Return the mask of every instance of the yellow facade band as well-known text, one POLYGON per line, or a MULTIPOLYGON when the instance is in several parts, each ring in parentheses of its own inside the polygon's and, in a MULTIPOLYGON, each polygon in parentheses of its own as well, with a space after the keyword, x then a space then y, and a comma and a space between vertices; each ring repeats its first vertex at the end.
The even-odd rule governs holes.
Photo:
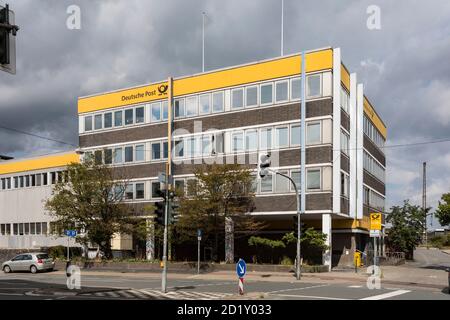
POLYGON ((341 81, 346 89, 350 92, 350 75, 348 71, 344 65, 342 63, 341 68, 341 81))
MULTIPOLYGON (((173 81, 172 93, 174 97, 246 84, 256 82, 279 78, 301 74, 300 73, 301 58, 299 54, 291 56, 217 71, 177 79, 173 81)), ((78 114, 97 111, 111 108, 160 100, 167 98, 168 82, 162 82, 160 83, 129 89, 88 97, 78 99, 78 114), (161 89, 167 89, 163 92, 161 89)), ((332 69, 332 49, 325 49, 325 50, 313 52, 307 54, 308 62, 306 72, 311 72, 332 69)))
POLYGON ((385 140, 387 137, 387 129, 383 122, 376 112, 375 111, 375 110, 366 97, 364 97, 364 112, 369 119, 371 120, 374 125, 378 130, 385 140))
POLYGON ((52 168, 62 167, 66 166, 71 163, 79 163, 80 159, 78 154, 74 153, 69 153, 67 154, 63 154, 53 155, 31 159, 27 159, 18 161, 7 161, 0 164, 0 175, 39 170, 47 169, 52 168))

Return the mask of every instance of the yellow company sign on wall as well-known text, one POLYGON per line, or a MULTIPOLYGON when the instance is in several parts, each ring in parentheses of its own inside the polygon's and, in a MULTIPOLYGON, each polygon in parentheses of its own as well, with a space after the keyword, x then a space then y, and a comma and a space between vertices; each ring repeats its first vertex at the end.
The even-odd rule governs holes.
POLYGON ((380 213, 371 213, 370 216, 370 221, 371 221, 370 225, 370 229, 373 230, 381 230, 382 228, 382 214, 380 213))

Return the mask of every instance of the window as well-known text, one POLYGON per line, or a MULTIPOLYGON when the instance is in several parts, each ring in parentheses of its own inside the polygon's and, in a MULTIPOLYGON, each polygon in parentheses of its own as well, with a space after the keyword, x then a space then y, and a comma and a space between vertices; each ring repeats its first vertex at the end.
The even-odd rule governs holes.
POLYGON ((123 149, 121 148, 117 148, 115 149, 114 150, 114 164, 121 164, 123 161, 123 149))
POLYGON ((236 89, 232 90, 232 106, 231 104, 232 109, 238 109, 243 107, 243 100, 244 96, 243 89, 241 88, 236 89))
POLYGON ((214 148, 213 152, 218 153, 223 153, 224 151, 224 134, 222 131, 221 133, 217 133, 215 136, 215 142, 213 145, 214 148))
POLYGON ((102 114, 98 115, 95 115, 94 120, 94 126, 95 130, 99 130, 103 128, 103 122, 102 124, 103 118, 102 114))
POLYGON ((291 79, 291 99, 293 100, 297 100, 301 98, 301 89, 302 91, 301 82, 301 78, 295 78, 291 79))
POLYGON ((151 120, 152 122, 156 122, 161 120, 161 103, 159 102, 157 103, 153 103, 151 106, 151 120))
POLYGON ((297 125, 292 124, 294 125, 291 125, 291 146, 299 146, 301 143, 301 126, 296 124, 297 125))
POLYGON ((184 155, 184 141, 182 140, 178 140, 176 141, 175 142, 175 157, 182 158, 184 155))
POLYGON ((123 125, 123 111, 117 111, 115 112, 114 113, 114 125, 115 127, 119 127, 123 125))
POLYGON ((247 87, 246 90, 246 107, 255 106, 258 104, 258 88, 257 86, 253 86, 251 87, 247 87))
POLYGON ((94 152, 94 157, 95 161, 94 159, 96 165, 98 165, 102 164, 103 160, 102 150, 98 150, 94 152))
POLYGON ((24 177, 22 176, 21 175, 19 179, 20 181, 20 188, 24 188, 24 177))
POLYGON ((261 178, 261 189, 260 187, 261 193, 273 192, 272 191, 272 185, 273 183, 272 174, 270 173, 263 178, 261 178))
POLYGON ((135 148, 135 161, 145 161, 145 154, 144 145, 137 145, 135 148))
MULTIPOLYGON (((291 177, 294 181, 297 188, 300 193, 301 189, 301 175, 300 171, 292 171, 291 173, 291 177)), ((291 190, 294 191, 295 191, 295 189, 291 182, 291 190)))
POLYGON ((258 139, 257 130, 247 130, 246 133, 246 150, 249 151, 253 151, 258 149, 258 139))
POLYGON ((144 199, 145 197, 144 183, 136 183, 135 187, 136 189, 136 199, 144 199))
POLYGON ((104 152, 104 159, 105 157, 104 161, 106 165, 108 165, 112 164, 113 156, 113 154, 112 149, 105 149, 104 152))
MULTIPOLYGON (((48 173, 43 173, 42 176, 42 185, 47 186, 48 184, 48 173)), ((23 186, 23 177, 19 177, 21 178, 21 183, 23 186)))
POLYGON ((18 235, 18 225, 19 224, 15 223, 13 225, 13 233, 14 235, 18 235))
POLYGON ((29 229, 29 223, 25 223, 24 226, 24 234, 27 235, 28 235, 30 230, 29 229))
POLYGON ((19 188, 19 182, 18 177, 14 177, 13 180, 14 178, 14 188, 17 189, 19 188))
POLYGON ((261 89, 260 98, 261 99, 260 103, 263 105, 267 104, 271 104, 273 101, 273 84, 271 83, 267 83, 269 84, 265 84, 261 85, 261 89))
POLYGON ((125 200, 133 200, 134 197, 133 186, 132 184, 128 184, 125 189, 125 200))
POLYGON ((152 182, 152 198, 159 198, 160 196, 159 192, 161 191, 161 186, 159 182, 152 182))
POLYGON ((92 129, 92 116, 85 116, 84 121, 85 119, 85 131, 91 131, 92 129))
POLYGON ((111 128, 112 126, 112 114, 110 111, 109 113, 105 113, 104 116, 104 128, 111 128))
POLYGON ((212 112, 222 112, 224 109, 224 95, 223 91, 218 92, 212 94, 212 112))
POLYGON ((206 95, 201 95, 199 99, 200 113, 201 114, 207 114, 211 112, 211 101, 210 103, 211 95, 209 94, 204 94, 206 95))
MULTIPOLYGON (((289 187, 290 181, 285 177, 278 175, 275 176, 276 182, 275 188, 277 193, 286 193, 289 191, 289 187)), ((280 173, 288 175, 288 172, 282 171, 281 170, 280 173)))
POLYGON ((211 154, 212 149, 211 146, 211 136, 203 136, 202 139, 202 152, 203 156, 210 156, 211 154))
POLYGON ((133 148, 132 146, 129 146, 125 147, 125 162, 133 162, 133 148))
POLYGON ((192 96, 187 98, 186 99, 186 116, 189 117, 196 116, 197 114, 197 102, 198 104, 197 96, 192 96))
POLYGON ((185 183, 183 179, 177 179, 179 180, 175 180, 175 190, 181 194, 184 194, 185 190, 185 183))
POLYGON ((194 150, 195 138, 190 137, 185 139, 185 154, 187 158, 190 158, 194 156, 195 155, 194 150))
POLYGON ((168 142, 163 142, 163 159, 167 159, 168 157, 168 142))
POLYGON ((280 82, 277 82, 276 85, 276 102, 280 102, 287 101, 288 99, 288 81, 284 81, 280 82))
POLYGON ((243 142, 243 133, 241 132, 236 132, 232 134, 232 151, 234 152, 239 151, 243 151, 244 147, 243 142))
POLYGON ((143 107, 139 107, 135 109, 136 117, 136 123, 144 123, 145 121, 145 108, 143 107))
POLYGON ((157 160, 161 159, 161 143, 159 142, 157 143, 152 143, 152 160, 157 160))
POLYGON ((164 120, 168 120, 168 101, 163 101, 162 104, 162 119, 164 120))
POLYGON ((321 143, 321 127, 320 123, 308 123, 307 126, 306 143, 309 144, 316 144, 321 143))
POLYGON ((341 150, 344 154, 349 155, 349 137, 345 132, 341 131, 340 140, 341 138, 341 150))
POLYGON ((260 132, 260 149, 263 150, 268 150, 272 148, 272 129, 270 128, 262 128, 260 132))
POLYGON ((309 169, 311 170, 307 170, 306 172, 307 178, 306 176, 307 188, 309 190, 320 190, 321 186, 321 173, 320 169, 309 169))
POLYGON ((36 234, 36 223, 30 223, 30 234, 32 235, 36 234))
POLYGON ((42 178, 42 175, 41 174, 37 174, 35 175, 36 179, 36 186, 41 186, 42 182, 41 184, 42 180, 41 182, 42 178))
POLYGON ((275 129, 275 147, 282 148, 282 147, 286 147, 289 145, 288 134, 288 127, 279 127, 275 129))
POLYGON ((307 76, 307 97, 316 97, 321 96, 321 75, 319 74, 315 74, 317 75, 313 75, 307 76))
POLYGON ((48 229, 48 227, 47 222, 42 222, 42 233, 43 235, 47 235, 48 229))
POLYGON ((349 113, 349 95, 347 91, 342 87, 341 86, 341 91, 340 100, 342 109, 348 113, 349 113))
MULTIPOLYGON (((31 179, 31 185, 32 187, 36 186, 36 180, 35 175, 30 175, 31 179)), ((8 189, 11 189, 10 182, 10 178, 8 178, 8 189)))
POLYGON ((41 234, 41 223, 36 223, 36 234, 39 235, 41 234))
POLYGON ((24 233, 24 224, 23 223, 19 223, 19 235, 23 235, 24 233))
POLYGON ((129 109, 125 110, 125 125, 132 125, 134 122, 134 109, 129 109))
POLYGON ((349 195, 349 176, 346 174, 341 172, 341 195, 348 197, 349 195))
POLYGON ((185 100, 183 99, 176 99, 174 102, 175 118, 181 118, 185 116, 185 100))

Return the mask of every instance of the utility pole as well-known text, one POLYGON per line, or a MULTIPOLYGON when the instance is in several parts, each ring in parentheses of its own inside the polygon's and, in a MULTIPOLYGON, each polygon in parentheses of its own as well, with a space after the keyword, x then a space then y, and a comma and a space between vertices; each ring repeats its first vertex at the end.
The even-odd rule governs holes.
POLYGON ((300 212, 298 212, 298 228, 297 251, 297 280, 300 280, 301 274, 301 264, 300 266, 301 258, 301 247, 300 243, 301 235, 301 214, 305 214, 306 208, 306 164, 306 126, 305 122, 306 114, 306 55, 304 50, 301 55, 301 108, 300 112, 301 134, 301 145, 300 154, 301 158, 300 183, 301 198, 296 201, 300 201, 300 212))
POLYGON ((281 56, 285 55, 284 54, 284 0, 282 0, 281 3, 281 56))
POLYGON ((423 185, 422 204, 422 209, 425 215, 424 237, 425 244, 427 248, 428 248, 427 224, 426 205, 426 162, 423 162, 423 185))
POLYGON ((205 19, 206 13, 204 12, 202 12, 202 72, 205 72, 205 19))

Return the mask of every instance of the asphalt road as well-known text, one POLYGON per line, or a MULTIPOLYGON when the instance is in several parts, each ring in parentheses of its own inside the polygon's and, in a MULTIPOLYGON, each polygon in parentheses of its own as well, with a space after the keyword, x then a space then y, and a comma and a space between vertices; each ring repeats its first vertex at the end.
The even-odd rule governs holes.
MULTIPOLYGON (((161 282, 157 275, 123 274, 113 273, 106 275, 89 274, 82 275, 81 284, 81 290, 68 290, 66 284, 67 278, 63 272, 53 272, 49 273, 31 274, 26 273, 0 274, 0 299, 50 299, 54 300, 65 299, 140 299, 151 299, 212 300, 237 299, 237 280, 205 280, 199 279, 194 276, 187 276, 182 279, 168 279, 169 293, 163 295, 160 291, 161 282)), ((317 282, 302 280, 298 282, 294 280, 276 281, 252 280, 245 283, 245 298, 258 298, 280 300, 358 300, 362 299, 381 300, 408 300, 413 299, 436 300, 450 300, 450 294, 446 294, 446 290, 425 288, 391 286, 387 285, 379 289, 370 290, 364 284, 346 283, 317 282)))
POLYGON ((427 249, 425 248, 417 248, 414 253, 414 261, 406 263, 406 265, 411 267, 418 268, 435 269, 444 270, 450 267, 450 254, 445 253, 438 249, 434 248, 427 249))

